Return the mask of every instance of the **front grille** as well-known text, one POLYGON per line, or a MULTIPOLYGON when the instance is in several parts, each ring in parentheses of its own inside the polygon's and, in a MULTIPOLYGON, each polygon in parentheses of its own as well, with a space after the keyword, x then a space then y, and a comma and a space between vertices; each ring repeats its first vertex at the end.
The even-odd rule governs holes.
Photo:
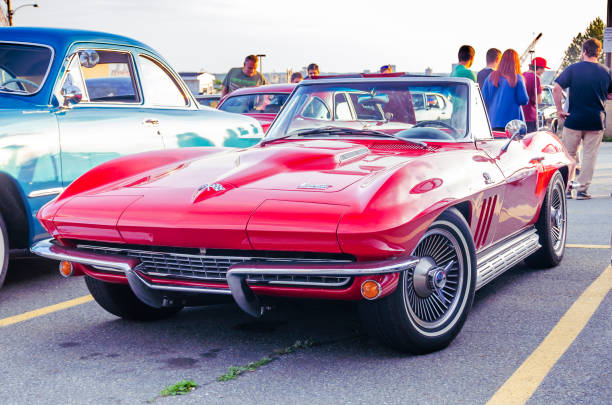
MULTIPOLYGON (((331 258, 326 258, 319 254, 313 255, 318 257, 307 257, 312 255, 301 255, 291 254, 286 257, 281 256, 271 257, 269 253, 257 255, 245 255, 244 251, 239 255, 200 254, 177 252, 170 248, 163 247, 158 250, 138 249, 110 246, 104 246, 85 244, 77 244, 77 248, 100 254, 110 254, 138 258, 141 262, 137 270, 148 276, 208 282, 226 282, 226 275, 229 268, 233 265, 246 262, 269 262, 280 263, 284 262, 317 263, 347 263, 354 261, 349 258, 339 258, 335 255, 331 258)), ((254 275, 246 277, 249 283, 262 283, 279 285, 340 287, 350 283, 350 277, 316 276, 297 275, 254 275)))

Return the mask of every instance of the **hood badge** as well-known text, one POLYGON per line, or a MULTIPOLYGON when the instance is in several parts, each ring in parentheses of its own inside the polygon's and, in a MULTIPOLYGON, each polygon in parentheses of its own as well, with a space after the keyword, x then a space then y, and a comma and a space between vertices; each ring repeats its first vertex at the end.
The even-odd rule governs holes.
POLYGON ((193 194, 191 199, 194 203, 202 193, 211 191, 218 192, 225 191, 226 189, 224 186, 218 183, 214 183, 210 184, 209 183, 205 183, 198 187, 198 188, 193 194))
POLYGON ((328 188, 332 187, 332 185, 326 184, 315 184, 303 183, 297 186, 298 189, 307 189, 324 190, 328 188))
POLYGON ((216 183, 210 184, 206 183, 206 184, 201 185, 197 190, 196 192, 203 191, 210 191, 211 189, 215 191, 224 191, 225 189, 222 184, 216 183))

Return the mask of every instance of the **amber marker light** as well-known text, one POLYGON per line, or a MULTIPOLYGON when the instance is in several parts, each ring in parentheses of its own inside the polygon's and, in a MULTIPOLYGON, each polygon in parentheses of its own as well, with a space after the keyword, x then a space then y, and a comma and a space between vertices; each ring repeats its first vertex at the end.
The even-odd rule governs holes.
POLYGON ((367 280, 362 283, 361 288, 361 292, 363 297, 369 300, 373 300, 379 297, 382 291, 382 289, 379 283, 373 280, 367 280))
POLYGON ((74 269, 72 263, 68 261, 61 261, 59 265, 59 271, 62 276, 66 277, 70 277, 73 273, 74 269))

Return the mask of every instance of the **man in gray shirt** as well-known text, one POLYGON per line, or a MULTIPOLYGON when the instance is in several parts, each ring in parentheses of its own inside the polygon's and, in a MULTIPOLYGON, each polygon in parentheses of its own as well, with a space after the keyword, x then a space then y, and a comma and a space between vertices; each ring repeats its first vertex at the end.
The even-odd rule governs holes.
POLYGON ((267 84, 266 80, 261 73, 257 72, 258 57, 255 55, 249 55, 245 58, 243 68, 232 68, 227 74, 223 82, 223 89, 221 95, 223 97, 229 93, 239 88, 246 87, 255 87, 260 85, 267 84))

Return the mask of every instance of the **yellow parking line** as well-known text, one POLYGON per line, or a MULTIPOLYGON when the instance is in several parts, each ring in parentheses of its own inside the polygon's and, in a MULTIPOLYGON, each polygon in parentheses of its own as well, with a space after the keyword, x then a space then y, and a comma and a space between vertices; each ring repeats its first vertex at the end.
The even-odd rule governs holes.
POLYGON ((522 405, 530 398, 554 365, 581 332, 606 295, 612 288, 612 266, 608 266, 603 272, 582 294, 574 303, 544 340, 505 383, 504 383, 487 403, 487 405, 522 405))
POLYGON ((51 313, 86 303, 92 301, 93 297, 91 295, 87 295, 81 297, 59 303, 31 311, 18 315, 2 319, 0 319, 0 327, 4 327, 7 326, 24 321, 51 313))
POLYGON ((566 247, 572 248, 576 248, 595 249, 609 249, 612 248, 608 245, 599 245, 579 244, 566 244, 566 247))

